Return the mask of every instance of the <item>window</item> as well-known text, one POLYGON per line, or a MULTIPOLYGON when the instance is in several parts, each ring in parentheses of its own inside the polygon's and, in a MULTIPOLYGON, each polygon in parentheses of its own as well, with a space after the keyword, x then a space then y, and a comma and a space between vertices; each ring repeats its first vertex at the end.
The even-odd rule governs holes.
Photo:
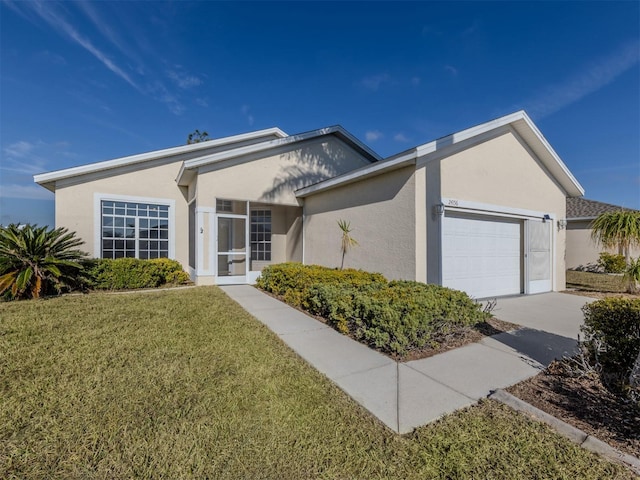
POLYGON ((138 203, 102 200, 101 205, 101 230, 102 258, 120 258, 127 257, 144 259, 165 258, 169 257, 169 205, 138 203))
POLYGON ((251 239, 251 259, 257 261, 271 261, 271 210, 251 210, 251 217, 250 231, 251 239))

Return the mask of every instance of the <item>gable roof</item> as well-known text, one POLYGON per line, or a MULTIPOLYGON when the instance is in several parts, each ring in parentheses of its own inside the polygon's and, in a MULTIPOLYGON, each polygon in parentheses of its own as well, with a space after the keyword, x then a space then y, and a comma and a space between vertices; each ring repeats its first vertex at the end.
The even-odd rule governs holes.
POLYGON ((340 126, 336 125, 303 133, 245 146, 223 151, 185 161, 182 166, 176 179, 177 185, 186 185, 195 172, 199 168, 208 165, 218 163, 238 157, 255 153, 263 152, 283 146, 304 141, 323 136, 332 135, 336 136, 362 155, 371 162, 377 162, 381 160, 380 156, 340 126))
POLYGON ((487 134, 500 128, 507 127, 511 128, 523 139, 569 196, 580 196, 584 195, 584 190, 526 113, 525 111, 519 111, 514 113, 443 137, 393 156, 383 161, 301 189, 296 192, 297 197, 303 197, 341 185, 350 183, 413 163, 417 162, 418 158, 427 162, 439 158, 444 153, 450 154, 466 148, 487 134))
MULTIPOLYGON (((623 207, 598 201, 586 199, 581 197, 569 197, 567 200, 567 211, 566 215, 568 220, 580 220, 594 219, 603 213, 614 212, 619 211, 624 209, 623 207)), ((634 210, 632 209, 625 209, 628 210, 634 210)))
POLYGON ((34 175, 34 182, 50 190, 55 192, 55 181, 86 174, 147 162, 164 158, 213 149, 218 149, 235 144, 264 141, 273 137, 280 138, 288 137, 286 133, 276 127, 210 140, 202 142, 159 150, 103 161, 92 163, 60 170, 34 175))

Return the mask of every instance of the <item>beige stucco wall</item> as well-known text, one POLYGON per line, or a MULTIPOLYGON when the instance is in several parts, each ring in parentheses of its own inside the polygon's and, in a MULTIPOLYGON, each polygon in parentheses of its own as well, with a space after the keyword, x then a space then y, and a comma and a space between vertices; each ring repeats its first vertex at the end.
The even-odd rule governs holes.
MULTIPOLYGON (((535 211, 555 215, 556 220, 566 218, 566 199, 565 192, 550 175, 536 157, 512 130, 505 129, 498 133, 495 137, 439 161, 439 173, 441 180, 441 197, 535 211)), ((554 224, 553 230, 556 240, 555 260, 556 290, 563 290, 565 286, 565 253, 566 239, 565 230, 558 230, 554 224)))
POLYGON ((339 175, 370 163, 358 153, 334 136, 325 136, 291 146, 286 146, 266 157, 249 156, 222 164, 203 167, 198 174, 198 204, 214 206, 216 198, 224 198, 299 206, 294 193, 296 189, 339 175))
MULTIPOLYGON (((585 266, 589 264, 596 264, 600 253, 604 251, 611 253, 621 253, 618 248, 605 248, 598 244, 591 238, 592 230, 590 227, 591 220, 581 220, 579 221, 569 221, 567 226, 566 237, 566 265, 567 269, 572 269, 581 266, 585 266)), ((631 248, 630 255, 633 259, 640 257, 640 248, 631 248)))
POLYGON ((309 264, 318 264, 330 267, 339 267, 341 262, 341 231, 336 223, 340 219, 350 222, 353 236, 360 244, 347 252, 344 266, 382 273, 390 279, 416 279, 415 183, 414 166, 398 170, 309 196, 305 199, 304 212, 304 263, 309 264))
POLYGON ((188 268, 188 212, 186 198, 186 189, 177 186, 175 180, 182 162, 173 162, 167 163, 155 162, 155 166, 133 170, 128 168, 123 173, 107 177, 104 173, 85 175, 69 180, 56 182, 55 206, 56 226, 68 228, 73 231, 85 242, 83 249, 93 256, 100 257, 100 245, 94 245, 95 222, 101 221, 94 218, 94 193, 143 197, 154 199, 167 199, 175 201, 175 258, 183 264, 184 268, 188 268))

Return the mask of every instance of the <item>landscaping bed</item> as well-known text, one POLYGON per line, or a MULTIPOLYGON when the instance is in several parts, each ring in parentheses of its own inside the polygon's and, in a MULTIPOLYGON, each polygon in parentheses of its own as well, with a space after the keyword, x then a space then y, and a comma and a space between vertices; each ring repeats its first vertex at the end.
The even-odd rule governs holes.
POLYGON ((308 314, 312 315, 346 335, 397 360, 406 361, 427 357, 480 340, 484 336, 517 329, 517 325, 495 319, 480 304, 475 302, 464 293, 440 286, 408 281, 387 281, 382 275, 354 270, 339 270, 293 263, 267 266, 258 281, 258 287, 308 314))
POLYGON ((545 371, 532 378, 506 389, 510 393, 538 408, 574 426, 624 452, 640 458, 640 408, 635 404, 611 393, 602 383, 599 377, 594 374, 579 376, 572 374, 565 360, 552 363, 545 371))

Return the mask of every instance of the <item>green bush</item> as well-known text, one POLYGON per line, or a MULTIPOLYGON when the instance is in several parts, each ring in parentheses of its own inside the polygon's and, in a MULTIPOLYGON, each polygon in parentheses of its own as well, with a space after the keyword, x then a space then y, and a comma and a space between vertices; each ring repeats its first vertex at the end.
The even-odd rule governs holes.
POLYGON ((624 273, 626 266, 626 261, 624 255, 616 254, 611 254, 607 252, 601 252, 599 256, 598 265, 603 269, 605 273, 624 273))
POLYGON ((593 361, 600 364, 602 372, 602 378, 605 384, 617 388, 626 388, 635 361, 640 351, 640 299, 616 298, 608 298, 585 305, 583 309, 586 324, 581 328, 585 335, 584 343, 591 356, 593 361))
POLYGON ((334 285, 360 287, 379 284, 383 285, 388 282, 383 275, 376 273, 371 273, 353 269, 340 270, 314 265, 306 265, 292 262, 272 265, 265 267, 257 281, 258 287, 275 294, 283 297, 286 302, 294 306, 309 309, 309 300, 311 288, 317 285, 334 285))
POLYGON ((422 348, 433 342, 437 336, 448 333, 461 327, 474 325, 487 319, 489 315, 464 293, 439 286, 409 281, 383 281, 383 277, 365 272, 333 270, 316 266, 308 267, 298 264, 272 265, 258 283, 263 288, 284 297, 287 303, 302 307, 313 314, 321 316, 334 328, 391 355, 403 355, 410 351, 422 348))
POLYGON ((168 284, 183 284, 189 282, 189 275, 183 271, 181 264, 175 260, 163 259, 142 260, 133 258, 121 258, 119 259, 95 259, 87 262, 88 273, 92 280, 91 287, 95 289, 110 290, 153 288, 168 284))

